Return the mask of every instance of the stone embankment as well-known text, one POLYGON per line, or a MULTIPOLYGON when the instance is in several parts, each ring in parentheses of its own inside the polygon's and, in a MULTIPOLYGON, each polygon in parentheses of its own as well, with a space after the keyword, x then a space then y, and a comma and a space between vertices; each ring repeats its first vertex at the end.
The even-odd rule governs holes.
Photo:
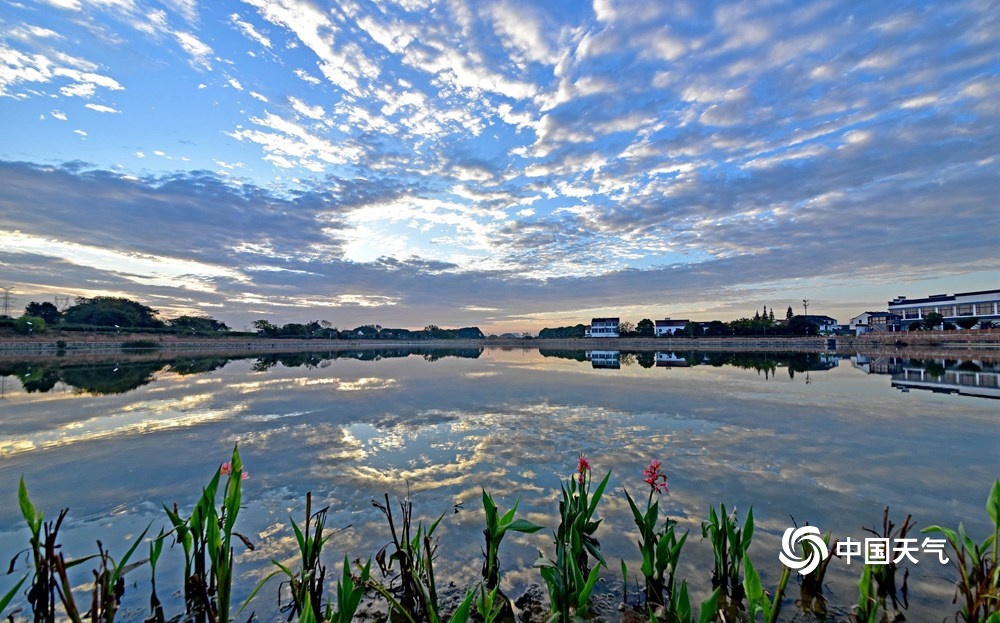
POLYGON ((854 352, 884 355, 914 356, 932 354, 955 358, 987 354, 1000 358, 1000 329, 975 331, 947 331, 871 334, 859 336, 803 337, 704 337, 545 339, 427 340, 419 341, 296 339, 267 339, 250 337, 192 338, 173 336, 133 334, 125 336, 103 334, 51 333, 39 336, 0 336, 0 357, 53 354, 62 351, 68 354, 117 354, 151 349, 188 354, 236 354, 280 352, 327 351, 410 347, 433 348, 480 348, 484 347, 589 350, 688 350, 854 352), (140 342, 152 347, 136 349, 128 346, 140 342))

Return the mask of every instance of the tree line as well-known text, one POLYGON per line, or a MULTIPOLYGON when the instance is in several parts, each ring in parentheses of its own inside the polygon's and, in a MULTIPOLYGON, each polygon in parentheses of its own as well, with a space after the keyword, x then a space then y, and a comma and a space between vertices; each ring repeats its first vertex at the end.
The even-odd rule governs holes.
POLYGON ((23 334, 41 333, 52 327, 68 331, 92 330, 126 332, 162 333, 194 336, 253 335, 270 338, 325 339, 421 340, 430 339, 484 339, 484 335, 478 327, 447 329, 430 324, 421 330, 386 328, 379 325, 365 325, 341 331, 328 320, 316 320, 306 323, 291 323, 277 325, 265 319, 252 321, 253 333, 235 332, 225 323, 209 316, 184 315, 169 319, 159 318, 160 311, 128 298, 100 296, 91 298, 77 297, 71 307, 61 310, 51 302, 31 302, 25 307, 24 314, 16 320, 8 318, 0 319, 0 327, 8 326, 23 334))
MULTIPOLYGON (((765 304, 762 311, 757 311, 753 317, 745 317, 727 322, 716 320, 706 323, 688 321, 685 326, 676 332, 674 336, 691 337, 742 336, 814 336, 819 334, 819 326, 808 317, 794 314, 790 305, 786 311, 784 321, 776 321, 773 307, 770 311, 765 304)), ((635 323, 623 320, 619 325, 619 336, 624 337, 655 337, 655 322, 648 318, 644 318, 635 323)), ((540 339, 584 338, 587 325, 578 325, 542 329, 539 334, 540 339)))

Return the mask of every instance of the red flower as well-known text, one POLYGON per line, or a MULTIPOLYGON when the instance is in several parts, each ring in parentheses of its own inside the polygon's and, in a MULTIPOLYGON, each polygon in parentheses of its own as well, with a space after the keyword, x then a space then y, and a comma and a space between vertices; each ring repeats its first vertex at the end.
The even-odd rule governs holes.
POLYGON ((580 485, 583 485, 585 480, 585 472, 592 470, 588 460, 585 455, 580 455, 578 463, 578 481, 580 485))
POLYGON ((650 485, 653 492, 668 493, 667 477, 661 468, 661 461, 653 459, 650 463, 648 467, 643 470, 644 482, 650 485))
MULTIPOLYGON (((230 476, 232 473, 232 468, 231 463, 227 461, 222 464, 220 468, 220 474, 230 476)), ((247 480, 249 477, 249 473, 244 470, 241 474, 241 480, 247 480)))

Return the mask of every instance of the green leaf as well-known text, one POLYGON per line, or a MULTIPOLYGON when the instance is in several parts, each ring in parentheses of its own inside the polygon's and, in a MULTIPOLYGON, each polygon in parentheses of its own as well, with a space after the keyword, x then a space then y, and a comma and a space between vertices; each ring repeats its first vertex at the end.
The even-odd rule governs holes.
POLYGON ((469 617, 472 603, 475 593, 474 591, 468 591, 463 602, 458 607, 449 619, 449 623, 466 623, 469 617))
POLYGON ((21 512, 30 529, 33 534, 37 534, 42 519, 39 514, 36 524, 36 512, 34 507, 30 500, 23 475, 21 476, 18 494, 21 512))
POLYGON ((994 484, 988 497, 986 507, 987 511, 995 526, 1000 526, 1000 479, 997 479, 994 484))
POLYGON ((119 577, 123 576, 123 571, 129 559, 137 548, 142 542, 151 525, 151 522, 136 539, 132 545, 117 565, 112 575, 109 586, 113 588, 117 584, 119 577))
POLYGON ((690 599, 686 582, 686 580, 682 580, 677 599, 675 611, 678 616, 678 620, 682 623, 688 623, 692 621, 692 613, 690 599))
POLYGON ((507 529, 517 532, 526 533, 534 533, 543 529, 545 527, 523 519, 519 519, 510 523, 507 529))
POLYGON ((610 470, 602 480, 593 494, 587 511, 588 517, 592 516, 596 510, 597 505, 607 485, 612 472, 610 470))
POLYGON ((586 612, 590 595, 599 578, 600 566, 595 566, 590 572, 586 583, 580 592, 577 601, 577 612, 586 612))
POLYGON ((13 599, 17 592, 28 577, 28 575, 26 575, 8 592, 0 598, 0 614, 2 614, 4 609, 6 608, 13 599))
POLYGON ((719 587, 705 600, 700 604, 699 619, 699 623, 709 623, 715 615, 717 610, 721 587, 719 587))
POLYGON ((749 546, 754 532, 755 526, 752 506, 748 510, 743 529, 743 534, 742 536, 743 540, 741 544, 743 552, 745 552, 749 546))
POLYGON ((743 583, 750 610, 750 621, 755 620, 756 614, 759 611, 763 612, 765 622, 771 619, 771 604, 763 588, 759 575, 753 566, 751 561, 749 555, 744 555, 744 578, 743 583))
POLYGON ((249 603, 270 579, 282 572, 283 568, 282 569, 276 570, 265 576, 256 586, 240 607, 236 613, 236 616, 239 616, 249 603))

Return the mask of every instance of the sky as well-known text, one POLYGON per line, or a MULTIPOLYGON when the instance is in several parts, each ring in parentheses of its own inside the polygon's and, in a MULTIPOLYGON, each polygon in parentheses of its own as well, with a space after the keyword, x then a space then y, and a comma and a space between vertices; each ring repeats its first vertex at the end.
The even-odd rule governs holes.
POLYGON ((161 316, 210 315, 240 330, 261 317, 277 324, 325 319, 344 329, 368 323, 405 328, 479 326, 488 334, 590 322, 590 317, 732 319, 766 308, 830 315, 844 323, 864 310, 884 310, 888 299, 1000 288, 1000 3, 995 0, 903 1, 837 0, 671 1, 386 0, 306 1, 0 0, 0 287, 13 289, 14 307, 62 297, 126 296, 160 310, 161 316))

